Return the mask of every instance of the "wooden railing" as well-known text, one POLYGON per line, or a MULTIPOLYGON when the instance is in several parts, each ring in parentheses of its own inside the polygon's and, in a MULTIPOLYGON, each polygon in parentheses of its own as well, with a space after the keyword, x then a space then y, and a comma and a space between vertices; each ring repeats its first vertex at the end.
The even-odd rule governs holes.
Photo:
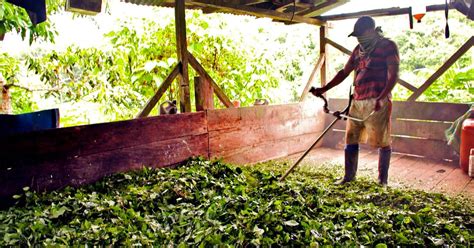
MULTIPOLYGON (((440 103, 418 102, 401 102, 393 101, 392 118, 392 130, 393 150, 396 152, 415 155, 431 159, 440 160, 452 160, 456 158, 453 149, 447 144, 444 131, 449 128, 453 121, 469 110, 469 104, 440 103)), ((329 147, 343 148, 344 144, 345 127, 346 123, 341 121, 335 125, 331 133, 326 136, 323 145, 329 147)), ((330 109, 339 110, 343 108, 347 105, 347 99, 330 99, 329 102, 330 109)), ((326 123, 329 123, 334 117, 326 116, 326 123)))

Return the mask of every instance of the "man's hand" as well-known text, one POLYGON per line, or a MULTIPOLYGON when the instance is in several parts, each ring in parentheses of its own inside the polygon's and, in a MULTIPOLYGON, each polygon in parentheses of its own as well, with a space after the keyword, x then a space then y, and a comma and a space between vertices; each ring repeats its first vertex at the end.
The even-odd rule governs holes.
POLYGON ((311 88, 309 91, 310 92, 315 96, 320 96, 326 92, 326 89, 322 88, 318 88, 312 87, 311 88))

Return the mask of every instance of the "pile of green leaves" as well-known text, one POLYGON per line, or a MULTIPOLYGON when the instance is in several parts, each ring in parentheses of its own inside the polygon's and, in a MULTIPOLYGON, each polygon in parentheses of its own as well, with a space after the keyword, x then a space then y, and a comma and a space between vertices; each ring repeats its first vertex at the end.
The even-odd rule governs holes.
POLYGON ((76 189, 70 188, 41 195, 26 190, 25 194, 18 197, 22 204, 0 212, 0 246, 11 245, 76 245, 83 244, 106 245, 166 245, 179 247, 221 245, 250 246, 317 246, 326 244, 339 246, 358 245, 372 245, 378 247, 401 245, 431 246, 449 244, 468 247, 474 243, 473 223, 474 215, 467 202, 457 199, 450 199, 438 194, 382 188, 366 180, 360 180, 344 187, 333 185, 335 174, 319 171, 301 171, 294 174, 283 183, 278 182, 278 174, 266 169, 277 165, 269 165, 250 167, 233 167, 223 163, 194 159, 177 168, 169 169, 155 169, 145 168, 139 171, 114 175, 87 186, 76 189))

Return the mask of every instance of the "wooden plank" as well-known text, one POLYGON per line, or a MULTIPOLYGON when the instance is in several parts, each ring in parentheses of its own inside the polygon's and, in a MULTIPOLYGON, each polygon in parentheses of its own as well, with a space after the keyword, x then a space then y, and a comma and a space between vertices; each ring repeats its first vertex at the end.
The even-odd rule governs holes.
POLYGON ((428 139, 443 141, 446 141, 444 132, 452 125, 450 123, 436 122, 431 122, 409 121, 397 120, 393 121, 391 133, 396 135, 400 135, 418 137, 422 137, 428 139))
POLYGON ((279 140, 275 141, 271 141, 253 145, 230 151, 226 151, 219 153, 212 153, 209 155, 213 158, 223 158, 225 161, 238 164, 245 164, 258 162, 281 158, 300 152, 305 151, 316 139, 321 133, 311 133, 279 140))
POLYGON ((453 159, 454 153, 451 147, 447 145, 444 141, 425 139, 408 138, 402 137, 392 137, 392 147, 394 152, 397 152, 409 154, 419 155, 429 159, 438 160, 449 159, 453 159))
MULTIPOLYGON (((0 140, 0 157, 5 158, 12 158, 16 161, 30 157, 34 158, 40 156, 50 155, 55 157, 64 156, 71 157, 97 153, 120 148, 146 144, 158 141, 182 137, 192 135, 199 135, 207 132, 207 123, 204 111, 199 113, 193 113, 153 117, 116 122, 81 126, 47 130, 6 137, 0 140)), ((0 168, 4 168, 11 165, 0 159, 0 168)))
POLYGON ((448 69, 463 55, 474 45, 474 36, 470 36, 472 37, 452 55, 441 67, 437 70, 418 88, 408 99, 408 101, 414 101, 431 85, 448 69))
POLYGON ((398 83, 409 90, 413 92, 414 92, 419 88, 417 88, 404 80, 400 78, 397 79, 397 83, 398 83))
POLYGON ((329 10, 344 4, 349 1, 347 0, 327 0, 322 2, 322 3, 315 6, 302 11, 298 12, 298 16, 299 15, 307 17, 312 17, 320 15, 328 11, 329 10))
MULTIPOLYGON (((434 160, 453 159, 453 151, 451 147, 447 145, 445 141, 426 139, 392 136, 392 148, 394 152, 422 156, 426 158, 434 160)), ((345 143, 344 139, 345 135, 345 132, 341 130, 334 130, 327 133, 323 143, 324 147, 339 148, 343 148, 345 143)))
POLYGON ((465 187, 462 191, 461 194, 462 195, 473 200, 474 200, 474 179, 471 179, 471 180, 465 187))
MULTIPOLYGON (((400 118, 409 119, 426 120, 445 121, 452 122, 465 113, 470 109, 468 104, 448 103, 418 102, 393 101, 392 118, 400 118)), ((347 106, 347 99, 340 99, 332 98, 328 100, 329 108, 332 110, 340 110, 347 106)))
POLYGON ((412 102, 394 101, 393 104, 392 117, 395 118, 414 119, 425 120, 446 121, 451 122, 455 120, 465 113, 469 110, 469 104, 445 103, 423 102, 412 102))
POLYGON ((471 182, 471 178, 459 168, 456 168, 446 177, 437 184, 434 188, 436 191, 445 193, 453 195, 457 195, 462 193, 465 187, 471 182))
POLYGON ((300 102, 304 101, 305 98, 309 91, 309 90, 313 83, 316 73, 321 70, 322 67, 325 62, 325 55, 326 54, 322 53, 319 58, 317 62, 315 67, 313 69, 306 85, 300 97, 300 102))
POLYGON ((173 81, 179 73, 179 71, 181 67, 181 63, 178 63, 167 77, 159 87, 157 91, 154 96, 150 99, 144 108, 139 114, 136 118, 142 118, 148 116, 151 111, 155 106, 159 100, 166 91, 169 88, 173 81))
POLYGON ((188 62, 187 42, 186 35, 185 5, 185 0, 175 0, 175 20, 177 52, 178 61, 180 62, 180 73, 178 77, 179 81, 180 93, 180 113, 191 112, 190 94, 189 85, 188 62))
MULTIPOLYGON (((381 16, 404 15, 409 13, 409 7, 405 8, 393 7, 394 8, 376 9, 357 12, 340 14, 323 16, 318 16, 318 19, 325 21, 332 21, 358 18, 364 16, 370 16, 374 17, 381 16)), ((427 12, 444 10, 444 3, 439 5, 431 5, 426 7, 427 12)))
POLYGON ((223 0, 187 0, 190 4, 197 5, 204 7, 213 7, 218 9, 222 11, 227 11, 235 14, 239 14, 250 15, 258 17, 265 17, 270 18, 274 20, 285 21, 299 23, 305 23, 315 25, 324 25, 324 22, 314 18, 310 18, 297 15, 293 15, 292 13, 283 13, 272 10, 242 5, 230 4, 223 0))
POLYGON ((209 81, 202 79, 204 78, 198 77, 194 77, 195 91, 196 111, 203 111, 209 109, 214 109, 214 104, 213 89, 209 81))
POLYGON ((131 147, 127 147, 89 155, 76 157, 38 160, 30 160, 29 162, 13 167, 9 170, 0 170, 0 200, 4 204, 11 199, 12 195, 22 192, 23 187, 28 186, 32 189, 39 191, 52 190, 68 186, 78 186, 91 183, 107 175, 136 169, 140 169, 144 166, 159 167, 163 167, 172 165, 183 162, 191 156, 206 155, 208 147, 208 134, 202 134, 198 135, 182 137, 180 138, 154 142, 146 144, 131 147))
POLYGON ((325 40, 325 42, 329 44, 340 51, 350 56, 352 53, 352 51, 339 44, 332 40, 326 37, 325 40))
MULTIPOLYGON (((321 26, 320 29, 320 57, 324 56, 323 55, 327 58, 327 57, 329 57, 326 47, 327 49, 326 37, 328 33, 328 27, 326 26, 321 26)), ((326 83, 327 72, 327 68, 328 64, 326 59, 323 62, 323 63, 320 70, 320 79, 321 87, 325 86, 327 82, 326 83)))
MULTIPOLYGON (((408 136, 417 137, 431 139, 436 140, 445 141, 444 131, 452 125, 450 123, 440 122, 411 121, 401 120, 392 119, 392 126, 391 135, 408 136)), ((346 130, 346 121, 339 121, 334 127, 334 129, 339 130, 346 130)))
POLYGON ((234 128, 246 125, 255 125, 264 121, 268 124, 276 122, 281 122, 289 120, 316 117, 320 118, 324 120, 323 114, 321 106, 311 106, 311 104, 304 104, 297 103, 293 104, 260 106, 247 107, 231 109, 207 110, 208 126, 209 131, 234 128))
POLYGON ((188 52, 188 56, 189 62, 191 65, 198 73, 203 79, 211 83, 212 86, 214 91, 218 97, 221 102, 228 108, 232 108, 234 107, 232 103, 225 93, 223 91, 212 78, 192 54, 188 52))
POLYGON ((299 120, 295 119, 277 123, 267 124, 263 119, 259 124, 250 126, 239 126, 235 129, 230 130, 228 129, 216 131, 211 131, 209 134, 211 154, 212 153, 220 152, 228 150, 233 150, 241 147, 250 146, 254 144, 258 144, 263 142, 267 142, 310 133, 321 132, 323 129, 323 119, 313 118, 299 120))

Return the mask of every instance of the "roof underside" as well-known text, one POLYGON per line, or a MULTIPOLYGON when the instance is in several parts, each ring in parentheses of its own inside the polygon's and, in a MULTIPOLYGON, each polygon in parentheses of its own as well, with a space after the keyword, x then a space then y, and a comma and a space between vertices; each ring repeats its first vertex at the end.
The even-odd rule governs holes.
MULTIPOLYGON (((316 17, 320 16, 326 12, 335 8, 349 1, 350 0, 185 0, 187 8, 197 9, 201 9, 206 13, 220 12, 225 13, 253 15, 259 17, 268 17, 278 21, 306 23, 311 24, 320 25, 325 22, 316 17)), ((126 2, 141 5, 155 6, 174 7, 175 0, 122 0, 126 2)))

